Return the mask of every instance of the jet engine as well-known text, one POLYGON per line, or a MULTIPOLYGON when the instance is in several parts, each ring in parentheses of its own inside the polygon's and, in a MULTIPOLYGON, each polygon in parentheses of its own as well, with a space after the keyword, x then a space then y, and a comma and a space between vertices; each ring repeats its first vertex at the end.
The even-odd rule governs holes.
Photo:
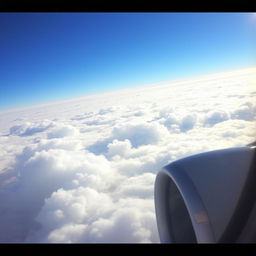
POLYGON ((164 167, 160 170, 156 177, 154 194, 155 198, 155 205, 157 224, 160 240, 163 243, 251 243, 256 242, 256 151, 255 143, 247 146, 213 151, 194 155, 175 161, 164 167))

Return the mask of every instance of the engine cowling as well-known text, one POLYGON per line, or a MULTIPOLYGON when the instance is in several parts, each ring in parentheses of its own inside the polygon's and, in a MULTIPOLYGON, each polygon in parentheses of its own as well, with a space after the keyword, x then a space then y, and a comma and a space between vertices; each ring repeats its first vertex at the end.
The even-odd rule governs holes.
POLYGON ((155 185, 155 205, 157 224, 161 243, 244 243, 256 242, 256 170, 255 157, 256 153, 255 146, 242 147, 219 150, 198 154, 175 161, 164 167, 160 170, 156 178, 155 185))

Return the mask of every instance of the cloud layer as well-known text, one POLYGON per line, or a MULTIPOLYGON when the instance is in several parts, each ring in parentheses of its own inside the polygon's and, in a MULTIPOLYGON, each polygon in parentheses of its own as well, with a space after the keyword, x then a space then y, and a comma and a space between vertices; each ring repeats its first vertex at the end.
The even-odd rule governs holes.
POLYGON ((256 108, 256 99, 255 68, 209 76, 187 81, 142 88, 132 89, 100 95, 96 95, 64 102, 0 113, 0 122, 4 124, 0 128, 0 216, 0 242, 35 242, 52 243, 56 242, 79 243, 146 243, 159 242, 154 209, 154 183, 156 174, 161 167, 177 159, 196 153, 222 148, 245 145, 255 140, 256 108))

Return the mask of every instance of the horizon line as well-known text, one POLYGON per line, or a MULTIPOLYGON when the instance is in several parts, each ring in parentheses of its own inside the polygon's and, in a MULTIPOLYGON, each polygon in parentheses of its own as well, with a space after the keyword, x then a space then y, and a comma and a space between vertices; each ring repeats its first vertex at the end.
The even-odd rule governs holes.
POLYGON ((48 101, 44 101, 39 103, 32 103, 27 105, 23 105, 14 107, 0 108, 0 114, 2 113, 20 111, 28 109, 35 108, 63 103, 81 99, 89 97, 99 96, 101 95, 117 93, 123 91, 127 91, 133 90, 160 86, 161 85, 185 83, 192 81, 199 81, 207 79, 216 76, 216 77, 234 73, 239 72, 243 72, 247 71, 249 72, 256 68, 256 66, 250 66, 246 67, 216 72, 207 72, 199 75, 195 75, 179 77, 175 79, 161 80, 163 81, 145 83, 143 84, 134 85, 130 87, 124 87, 98 92, 88 93, 81 96, 77 96, 68 98, 57 99, 48 101))

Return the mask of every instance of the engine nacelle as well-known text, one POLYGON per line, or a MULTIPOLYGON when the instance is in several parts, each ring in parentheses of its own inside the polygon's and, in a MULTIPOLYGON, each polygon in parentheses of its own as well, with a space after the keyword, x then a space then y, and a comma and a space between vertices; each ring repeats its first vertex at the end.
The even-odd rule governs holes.
POLYGON ((156 177, 155 186, 155 204, 157 223, 161 243, 244 243, 256 242, 256 190, 255 147, 241 147, 214 151, 199 154, 184 158, 173 162, 161 169, 156 177))

